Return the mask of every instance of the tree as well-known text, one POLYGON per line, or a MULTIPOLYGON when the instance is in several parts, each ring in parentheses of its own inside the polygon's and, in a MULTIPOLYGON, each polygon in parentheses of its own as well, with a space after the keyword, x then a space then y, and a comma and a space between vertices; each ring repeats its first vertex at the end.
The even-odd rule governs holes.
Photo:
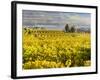
POLYGON ((65 26, 65 31, 68 32, 69 32, 69 25, 67 23, 65 26))
POLYGON ((72 26, 70 30, 70 32, 75 32, 75 26, 72 26))
POLYGON ((45 29, 45 27, 41 27, 41 29, 45 29))

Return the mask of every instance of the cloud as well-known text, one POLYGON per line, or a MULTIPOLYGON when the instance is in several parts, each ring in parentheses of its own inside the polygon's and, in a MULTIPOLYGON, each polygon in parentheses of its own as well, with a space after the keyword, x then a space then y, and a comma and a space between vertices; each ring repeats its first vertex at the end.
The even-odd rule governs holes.
POLYGON ((42 11, 37 11, 27 10, 23 10, 23 25, 26 24, 24 25, 29 24, 27 25, 31 24, 31 25, 36 23, 39 24, 59 24, 57 25, 64 24, 64 26, 67 22, 69 24, 80 25, 90 25, 91 23, 91 17, 89 13, 83 13, 69 12, 56 12, 42 11))
POLYGON ((90 24, 91 20, 91 19, 90 15, 86 16, 88 14, 84 13, 84 14, 79 15, 81 14, 74 14, 69 16, 69 22, 74 24, 83 25, 90 25, 91 23, 90 24))

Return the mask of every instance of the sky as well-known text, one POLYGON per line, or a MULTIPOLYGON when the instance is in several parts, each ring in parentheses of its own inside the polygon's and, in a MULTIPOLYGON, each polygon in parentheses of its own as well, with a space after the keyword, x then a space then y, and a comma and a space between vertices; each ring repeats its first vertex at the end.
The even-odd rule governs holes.
POLYGON ((23 26, 27 27, 28 26, 33 26, 34 28, 34 26, 38 27, 42 26, 40 27, 45 27, 54 28, 55 27, 56 28, 63 29, 66 24, 74 25, 80 27, 84 26, 84 27, 88 28, 87 27, 89 28, 91 25, 91 14, 89 13, 84 13, 70 12, 61 12, 47 11, 41 11, 27 10, 23 10, 22 13, 22 22, 23 26))

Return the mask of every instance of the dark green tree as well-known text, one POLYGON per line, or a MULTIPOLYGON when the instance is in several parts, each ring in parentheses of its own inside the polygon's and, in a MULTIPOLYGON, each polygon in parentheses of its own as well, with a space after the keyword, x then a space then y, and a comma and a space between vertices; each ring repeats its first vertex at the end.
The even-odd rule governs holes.
POLYGON ((67 23, 65 26, 65 32, 69 32, 70 30, 69 29, 69 25, 67 23))
POLYGON ((70 32, 75 32, 75 26, 72 26, 70 30, 70 32))
POLYGON ((41 27, 41 29, 45 29, 45 27, 41 27))

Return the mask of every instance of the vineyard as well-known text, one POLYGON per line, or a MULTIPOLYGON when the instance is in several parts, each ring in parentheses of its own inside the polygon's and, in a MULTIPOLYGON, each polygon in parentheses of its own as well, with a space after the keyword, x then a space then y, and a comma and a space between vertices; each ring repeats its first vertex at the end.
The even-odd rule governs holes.
POLYGON ((33 69, 50 68, 55 68, 72 67, 89 66, 91 65, 91 49, 90 33, 82 33, 84 32, 76 33, 77 32, 71 33, 67 33, 63 31, 51 30, 39 30, 28 28, 23 28, 23 69, 33 69))

